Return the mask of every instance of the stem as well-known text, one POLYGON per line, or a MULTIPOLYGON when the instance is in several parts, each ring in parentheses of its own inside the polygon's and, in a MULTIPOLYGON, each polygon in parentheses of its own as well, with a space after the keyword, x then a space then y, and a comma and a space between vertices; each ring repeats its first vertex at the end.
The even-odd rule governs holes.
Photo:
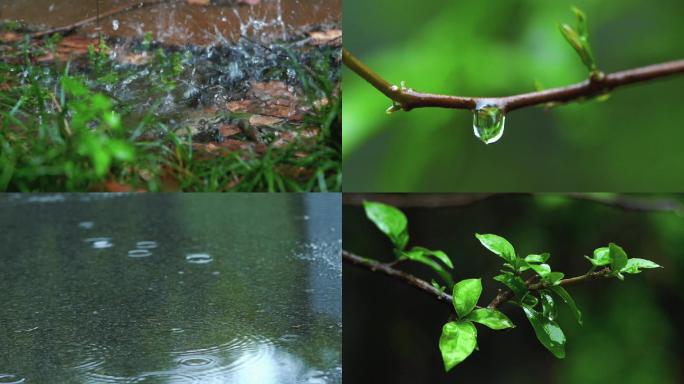
POLYGON ((502 97, 467 97, 425 93, 399 88, 390 84, 349 52, 346 48, 343 48, 343 62, 352 70, 367 81, 381 92, 397 103, 406 111, 416 108, 431 107, 474 110, 478 103, 485 102, 499 107, 505 112, 541 104, 556 103, 563 103, 596 96, 621 86, 676 74, 684 73, 684 60, 677 60, 613 73, 601 76, 593 76, 582 82, 567 86, 548 89, 541 91, 502 97))
MULTIPOLYGON (((345 250, 342 251, 343 260, 357 266, 363 267, 373 272, 379 272, 400 280, 435 297, 437 300, 445 302, 451 306, 452 296, 435 288, 429 283, 409 273, 401 271, 392 267, 391 263, 381 263, 374 260, 362 257, 345 250)), ((556 285, 563 286, 586 282, 606 277, 611 273, 610 268, 603 268, 601 270, 574 277, 563 279, 556 285)), ((486 307, 493 309, 510 300, 514 295, 512 291, 508 289, 501 289, 498 293, 486 307)), ((549 287, 549 285, 541 282, 536 282, 537 274, 527 279, 526 284, 529 291, 538 291, 549 287)))

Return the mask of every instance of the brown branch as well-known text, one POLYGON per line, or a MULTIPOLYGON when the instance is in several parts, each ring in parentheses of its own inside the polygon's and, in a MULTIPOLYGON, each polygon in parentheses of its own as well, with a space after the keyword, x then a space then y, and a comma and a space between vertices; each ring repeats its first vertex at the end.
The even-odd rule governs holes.
MULTIPOLYGON (((409 273, 393 268, 394 263, 383 263, 356 255, 348 251, 344 250, 342 252, 343 260, 357 266, 363 267, 373 272, 379 272, 400 280, 435 297, 440 301, 445 302, 450 306, 452 301, 452 296, 435 288, 429 283, 409 273)), ((610 268, 605 268, 598 271, 591 272, 584 275, 563 279, 556 285, 563 286, 586 282, 606 277, 611 273, 610 268)), ((487 306, 487 308, 496 308, 513 298, 514 294, 510 289, 501 289, 498 293, 487 306)), ((528 290, 533 291, 541 290, 549 287, 549 285, 541 282, 536 282, 537 277, 536 275, 529 278, 526 282, 528 290)))
MULTIPOLYGON (((558 286, 570 285, 594 280, 608 276, 611 271, 610 268, 605 268, 598 271, 587 273, 587 274, 560 280, 558 286)), ((499 292, 487 307, 490 308, 495 308, 508 301, 512 298, 514 294, 509 288, 505 290, 499 290, 499 292)), ((550 287, 550 285, 541 282, 533 283, 529 280, 526 282, 528 290, 535 291, 550 287)))
POLYGON ((684 73, 684 60, 678 60, 602 75, 592 76, 588 80, 568 86, 548 89, 541 91, 502 97, 467 97, 425 93, 417 92, 409 88, 401 88, 389 83, 354 56, 348 50, 343 48, 343 62, 353 71, 363 78, 381 92, 398 104, 406 111, 416 108, 435 107, 474 110, 478 104, 496 105, 505 112, 541 104, 570 102, 574 100, 588 98, 599 95, 621 86, 645 81, 676 74, 684 73))
POLYGON ((443 301, 449 304, 452 302, 452 298, 449 294, 442 292, 434 287, 429 283, 413 275, 394 268, 389 264, 382 263, 356 255, 343 249, 342 254, 344 260, 358 266, 364 267, 374 272, 380 272, 403 281, 408 284, 416 288, 426 292, 437 298, 438 300, 443 301))

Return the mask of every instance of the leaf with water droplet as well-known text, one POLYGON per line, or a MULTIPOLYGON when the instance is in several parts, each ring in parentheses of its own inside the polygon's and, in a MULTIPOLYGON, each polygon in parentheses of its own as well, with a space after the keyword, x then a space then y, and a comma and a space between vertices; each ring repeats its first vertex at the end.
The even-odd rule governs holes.
POLYGON ((494 143, 502 137, 504 131, 505 115, 499 107, 492 105, 486 105, 482 106, 478 106, 474 113, 473 126, 475 136, 486 144, 494 143))

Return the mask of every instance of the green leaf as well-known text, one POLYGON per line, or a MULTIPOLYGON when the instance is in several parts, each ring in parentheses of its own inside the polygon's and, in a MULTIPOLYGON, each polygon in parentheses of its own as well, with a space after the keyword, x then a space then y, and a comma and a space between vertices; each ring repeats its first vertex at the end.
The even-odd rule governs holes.
POLYGON ((613 271, 613 275, 617 275, 627 264, 628 259, 627 255, 623 249, 619 246, 613 243, 609 243, 609 250, 611 262, 611 270, 613 271))
POLYGON ((443 359, 445 370, 450 371, 454 367, 466 359, 472 353, 476 346, 477 342, 477 331, 474 325, 469 321, 456 321, 446 323, 443 327, 439 342, 439 346, 443 359))
POLYGON ((543 263, 547 261, 549 259, 550 255, 549 253, 545 253, 541 254, 531 254, 525 257, 524 260, 528 263, 543 263))
POLYGON ((561 359, 565 357, 565 345, 566 339, 562 330, 555 321, 549 319, 542 314, 527 306, 523 306, 523 309, 534 330, 538 340, 555 356, 561 359))
POLYGON ((626 266, 621 269, 620 272, 631 274, 635 274, 640 273, 642 268, 643 269, 661 268, 663 267, 649 260, 638 258, 631 258, 627 260, 626 266))
POLYGON ((482 324, 490 328, 495 330, 499 330, 508 328, 512 328, 515 326, 510 319, 505 315, 501 312, 495 309, 485 308, 480 308, 472 311, 465 319, 482 324))
POLYGON ((428 256, 432 256, 440 261, 453 270, 453 264, 449 257, 448 257, 446 253, 440 250, 430 250, 426 248, 417 246, 410 249, 413 251, 421 251, 428 256))
POLYGON ((523 297, 527 291, 526 283, 520 278, 521 277, 506 273, 495 276, 493 279, 500 282, 508 287, 515 295, 519 299, 523 297))
POLYGON ((563 278, 564 277, 564 273, 560 272, 551 272, 542 278, 542 281, 548 285, 555 285, 559 283, 563 278))
POLYGON ((475 234, 476 238, 480 241, 482 245, 492 252, 503 258, 507 262, 514 265, 516 258, 515 251, 513 247, 505 238, 492 234, 475 234))
POLYGON ((482 290, 481 279, 466 279, 455 284, 453 288, 453 304, 457 314, 459 317, 463 317, 472 311, 480 297, 482 290))
POLYGON ((574 300, 570 295, 563 287, 559 286, 555 286, 548 288, 551 292, 555 293, 568 307, 578 323, 582 326, 582 316, 580 310, 578 309, 574 300))
POLYGON ((388 236, 396 248, 403 250, 408 242, 407 220, 403 212, 392 206, 376 202, 364 201, 363 203, 366 215, 384 234, 388 236))
POLYGON ((588 258, 590 257, 585 256, 592 264, 597 267, 606 265, 610 264, 611 261, 609 249, 608 247, 603 247, 594 249, 593 258, 588 258))
POLYGON ((416 250, 415 248, 411 250, 400 253, 400 259, 407 259, 425 264, 432 268, 448 285, 450 288, 453 284, 453 280, 450 273, 446 270, 438 263, 431 259, 421 250, 416 250))
POLYGON ((539 299, 530 292, 527 292, 524 296, 520 302, 522 305, 530 307, 530 308, 534 308, 538 303, 539 299))
POLYGON ((577 26, 577 30, 580 36, 581 37, 585 39, 588 38, 588 29, 587 25, 586 16, 584 12, 579 9, 575 7, 571 7, 571 9, 577 18, 578 21, 577 26))
POLYGON ((538 264, 540 265, 533 264, 529 264, 530 268, 534 270, 539 276, 543 278, 549 274, 550 272, 551 274, 551 269, 549 265, 547 264, 538 264))
POLYGON ((543 289, 540 293, 541 302, 542 302, 543 315, 550 320, 555 320, 557 315, 557 311, 554 300, 550 293, 543 289))
POLYGON ((563 36, 578 54, 580 57, 584 65, 592 72, 598 71, 589 41, 588 29, 587 25, 586 16, 582 11, 574 7, 572 9, 577 19, 577 27, 573 29, 573 28, 566 24, 560 24, 559 29, 563 36))

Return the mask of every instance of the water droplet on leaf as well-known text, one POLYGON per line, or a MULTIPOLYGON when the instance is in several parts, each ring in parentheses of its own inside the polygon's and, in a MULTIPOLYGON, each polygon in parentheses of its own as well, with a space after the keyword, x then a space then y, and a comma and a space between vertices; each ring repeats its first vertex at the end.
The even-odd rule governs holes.
POLYGON ((473 126, 475 136, 486 144, 494 143, 502 137, 504 131, 505 115, 501 109, 494 105, 485 104, 483 105, 478 105, 474 113, 473 126))

